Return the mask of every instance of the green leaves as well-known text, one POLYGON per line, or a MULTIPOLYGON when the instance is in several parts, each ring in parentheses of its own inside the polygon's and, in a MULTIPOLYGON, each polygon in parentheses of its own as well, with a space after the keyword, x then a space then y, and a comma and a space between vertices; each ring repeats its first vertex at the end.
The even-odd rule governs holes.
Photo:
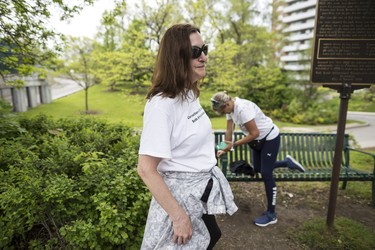
POLYGON ((0 139, 0 248, 9 248, 15 244, 24 248, 36 247, 83 249, 113 249, 121 246, 127 249, 139 249, 142 238, 150 197, 149 193, 137 174, 136 167, 139 135, 129 127, 110 124, 88 118, 53 120, 43 115, 30 119, 21 119, 18 124, 26 131, 10 139, 4 138, 0 139))
POLYGON ((36 64, 42 65, 46 59, 49 59, 55 55, 48 50, 52 49, 50 45, 56 45, 58 48, 59 35, 52 30, 48 25, 51 14, 51 8, 56 8, 62 10, 61 19, 65 19, 72 16, 73 13, 77 13, 82 7, 82 4, 86 3, 91 4, 94 0, 83 0, 77 1, 73 4, 60 0, 47 0, 43 1, 35 0, 28 0, 8 1, 0 0, 0 50, 7 53, 2 53, 0 59, 0 75, 8 82, 6 75, 10 73, 17 73, 26 75, 31 73, 31 71, 36 64))

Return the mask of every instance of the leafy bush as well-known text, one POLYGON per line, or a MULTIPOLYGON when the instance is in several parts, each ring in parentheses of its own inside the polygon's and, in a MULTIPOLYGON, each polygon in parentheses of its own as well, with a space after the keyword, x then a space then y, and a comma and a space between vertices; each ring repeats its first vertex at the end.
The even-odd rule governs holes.
POLYGON ((6 100, 2 99, 0 99, 0 138, 9 138, 24 132, 24 131, 19 125, 15 119, 15 114, 14 116, 11 112, 12 110, 12 106, 6 100))
POLYGON ((208 117, 212 118, 216 117, 220 117, 221 115, 215 112, 210 105, 203 105, 202 103, 202 107, 208 116, 208 117))
POLYGON ((337 123, 338 119, 338 114, 337 107, 332 103, 327 102, 317 103, 311 103, 307 109, 303 107, 302 103, 296 100, 298 99, 293 99, 287 107, 283 109, 273 110, 271 114, 272 117, 280 121, 293 123, 296 124, 308 124, 312 125, 323 124, 333 124, 337 123))
POLYGON ((0 138, 0 230, 0 249, 37 249, 41 248, 58 249, 116 249, 120 247, 127 249, 139 249, 142 238, 150 198, 150 194, 136 173, 137 153, 139 145, 139 135, 133 130, 125 126, 112 124, 88 118, 54 120, 42 115, 30 119, 22 118, 17 123, 25 132, 13 137, 0 138))
POLYGON ((362 89, 354 92, 351 97, 352 97, 349 102, 349 110, 356 111, 371 112, 375 112, 375 86, 373 85, 369 88, 362 89))
POLYGON ((280 68, 275 67, 268 65, 270 66, 263 66, 251 67, 248 72, 248 76, 246 81, 244 87, 240 93, 237 93, 238 96, 252 101, 258 105, 266 114, 269 114, 272 110, 279 109, 283 107, 289 103, 289 101, 294 94, 295 93, 295 89, 291 87, 286 75, 280 68))

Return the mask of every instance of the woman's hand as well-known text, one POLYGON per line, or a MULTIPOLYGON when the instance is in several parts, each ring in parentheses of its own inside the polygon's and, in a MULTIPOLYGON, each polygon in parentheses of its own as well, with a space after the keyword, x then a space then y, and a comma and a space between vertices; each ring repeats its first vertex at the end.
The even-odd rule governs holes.
POLYGON ((140 153, 138 161, 138 173, 156 200, 166 212, 169 216, 173 224, 173 242, 180 244, 185 244, 191 239, 192 235, 192 224, 190 218, 186 213, 186 212, 179 204, 170 191, 168 187, 161 176, 157 170, 157 166, 161 159, 147 155, 141 155, 140 153))
POLYGON ((173 243, 177 243, 178 245, 185 244, 191 239, 192 235, 192 224, 189 216, 184 212, 182 212, 176 219, 172 220, 173 226, 173 233, 174 231, 173 238, 173 243))
POLYGON ((225 154, 226 152, 223 150, 218 150, 217 152, 217 156, 218 158, 222 156, 221 155, 225 154))

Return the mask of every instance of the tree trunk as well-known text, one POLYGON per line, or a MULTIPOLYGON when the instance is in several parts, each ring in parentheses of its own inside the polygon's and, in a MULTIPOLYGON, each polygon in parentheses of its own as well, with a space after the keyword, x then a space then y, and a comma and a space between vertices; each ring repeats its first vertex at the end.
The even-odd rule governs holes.
POLYGON ((90 88, 86 87, 85 90, 85 106, 86 110, 85 111, 87 115, 89 113, 88 100, 88 89, 90 88))

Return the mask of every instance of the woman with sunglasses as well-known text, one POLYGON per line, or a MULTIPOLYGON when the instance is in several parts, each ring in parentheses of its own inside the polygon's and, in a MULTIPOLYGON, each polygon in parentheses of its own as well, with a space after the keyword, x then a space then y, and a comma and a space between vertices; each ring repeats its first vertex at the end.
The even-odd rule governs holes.
POLYGON ((211 100, 213 110, 221 114, 226 114, 227 124, 225 139, 226 146, 217 152, 218 157, 235 147, 244 144, 248 144, 251 149, 252 162, 256 173, 261 173, 264 182, 267 201, 267 210, 259 217, 255 219, 254 223, 259 226, 263 227, 277 223, 277 218, 275 210, 276 204, 277 187, 273 175, 273 170, 276 168, 285 167, 302 172, 306 170, 292 157, 288 155, 284 161, 276 161, 278 153, 280 142, 279 128, 273 123, 272 119, 266 116, 256 104, 248 100, 242 99, 237 97, 232 99, 225 91, 214 94, 211 100), (245 136, 238 141, 232 141, 232 137, 235 125, 238 126, 245 136), (263 144, 258 146, 252 143, 263 139, 263 144))
POLYGON ((215 214, 224 213, 232 214, 238 209, 233 200, 233 195, 227 180, 216 165, 214 142, 211 123, 199 101, 199 81, 203 79, 206 73, 205 68, 207 61, 208 46, 204 44, 198 28, 188 24, 177 24, 168 29, 161 40, 152 81, 152 85, 147 95, 147 101, 144 111, 144 120, 140 143, 138 163, 138 173, 152 194, 152 196, 141 249, 212 249, 221 236, 221 232, 216 222, 215 214))

